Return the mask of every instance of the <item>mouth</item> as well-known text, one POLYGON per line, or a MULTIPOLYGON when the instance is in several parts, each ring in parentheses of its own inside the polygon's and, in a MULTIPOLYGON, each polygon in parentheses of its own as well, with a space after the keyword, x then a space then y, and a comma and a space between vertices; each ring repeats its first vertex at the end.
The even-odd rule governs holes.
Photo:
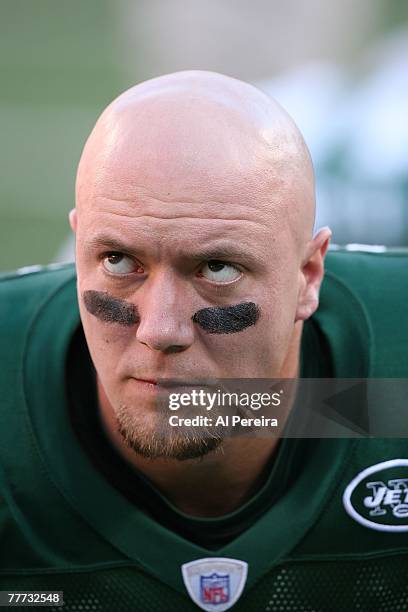
POLYGON ((190 378, 191 379, 165 378, 139 378, 133 377, 134 381, 146 386, 152 390, 181 388, 186 389, 197 388, 203 388, 212 387, 215 383, 214 379, 210 380, 206 380, 190 378))
POLYGON ((158 385, 157 380, 153 379, 143 378, 133 378, 138 382, 145 383, 153 385, 158 385))
POLYGON ((199 382, 192 382, 191 379, 189 380, 171 378, 167 379, 134 378, 133 378, 136 382, 160 388, 186 387, 195 387, 199 386, 199 382))

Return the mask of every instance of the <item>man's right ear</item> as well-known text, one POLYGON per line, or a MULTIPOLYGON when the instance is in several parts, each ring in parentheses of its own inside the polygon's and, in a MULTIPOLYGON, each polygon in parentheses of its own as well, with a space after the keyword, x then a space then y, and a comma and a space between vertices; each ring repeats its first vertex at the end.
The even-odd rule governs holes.
POLYGON ((69 214, 69 220, 71 228, 74 233, 76 233, 77 227, 77 213, 76 208, 75 208, 71 210, 69 214))

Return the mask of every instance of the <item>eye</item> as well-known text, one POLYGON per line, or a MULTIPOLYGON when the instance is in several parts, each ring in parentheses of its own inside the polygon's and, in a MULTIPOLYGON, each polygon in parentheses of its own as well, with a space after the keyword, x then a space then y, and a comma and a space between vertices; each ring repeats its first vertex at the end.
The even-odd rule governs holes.
POLYGON ((224 283, 231 282, 238 279, 241 275, 241 271, 233 265, 222 261, 216 260, 210 260, 203 265, 199 272, 199 276, 201 276, 211 281, 224 283))
POLYGON ((139 272, 144 272, 143 268, 139 265, 131 258, 121 253, 109 253, 103 260, 103 265, 107 271, 113 274, 126 274, 138 271, 139 272))

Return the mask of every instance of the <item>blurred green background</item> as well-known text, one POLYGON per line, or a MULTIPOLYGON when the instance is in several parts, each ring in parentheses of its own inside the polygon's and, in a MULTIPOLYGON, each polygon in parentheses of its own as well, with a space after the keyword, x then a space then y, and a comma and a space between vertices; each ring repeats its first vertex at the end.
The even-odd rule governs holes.
POLYGON ((0 165, 1 169, 0 200, 0 238, 3 249, 0 264, 2 270, 12 269, 23 265, 49 262, 54 258, 68 233, 67 214, 73 205, 75 171, 83 144, 99 112, 121 90, 121 80, 118 71, 119 62, 115 56, 115 21, 111 3, 101 0, 72 0, 68 2, 13 0, 2 1, 0 24, 0 60, 1 72, 0 131, 2 138, 0 165))
POLYGON ((390 125, 387 147, 383 147, 381 133, 370 140, 382 120, 376 117, 385 109, 380 94, 394 91, 386 121, 405 112, 408 92, 403 82, 408 73, 408 3, 403 0, 344 0, 340 3, 329 0, 210 0, 203 2, 183 0, 0 0, 0 56, 1 82, 0 101, 1 157, 0 208, 1 270, 73 258, 67 215, 74 204, 74 184, 76 167, 87 136, 101 110, 123 90, 140 81, 168 72, 185 69, 213 69, 263 86, 287 108, 303 130, 315 160, 322 222, 333 225, 337 242, 383 242, 396 245, 408 245, 408 131, 398 124, 390 125), (400 60, 406 62, 396 77, 394 67, 400 60), (386 75, 385 87, 376 74, 386 75), (369 158, 373 150, 378 158, 369 158), (376 103, 367 110, 371 99, 376 103))

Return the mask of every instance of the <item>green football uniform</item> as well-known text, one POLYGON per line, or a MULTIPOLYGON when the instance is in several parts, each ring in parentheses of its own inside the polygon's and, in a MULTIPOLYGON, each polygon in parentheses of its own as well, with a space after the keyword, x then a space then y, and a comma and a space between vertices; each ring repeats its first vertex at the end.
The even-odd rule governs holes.
MULTIPOLYGON (((254 496, 233 514, 213 519, 194 518, 181 513, 142 476, 127 466, 105 439, 98 417, 94 372, 80 324, 74 267, 69 264, 9 275, 0 280, 0 419, 0 590, 11 592, 34 591, 64 591, 64 611, 160 612, 205 610, 268 611, 408 611, 408 441, 403 438, 282 439, 268 477, 254 496)), ((408 255, 403 253, 374 253, 331 251, 327 256, 319 310, 305 323, 301 349, 301 376, 307 378, 408 378, 408 255)), ((59 610, 54 599, 50 608, 59 610)))

